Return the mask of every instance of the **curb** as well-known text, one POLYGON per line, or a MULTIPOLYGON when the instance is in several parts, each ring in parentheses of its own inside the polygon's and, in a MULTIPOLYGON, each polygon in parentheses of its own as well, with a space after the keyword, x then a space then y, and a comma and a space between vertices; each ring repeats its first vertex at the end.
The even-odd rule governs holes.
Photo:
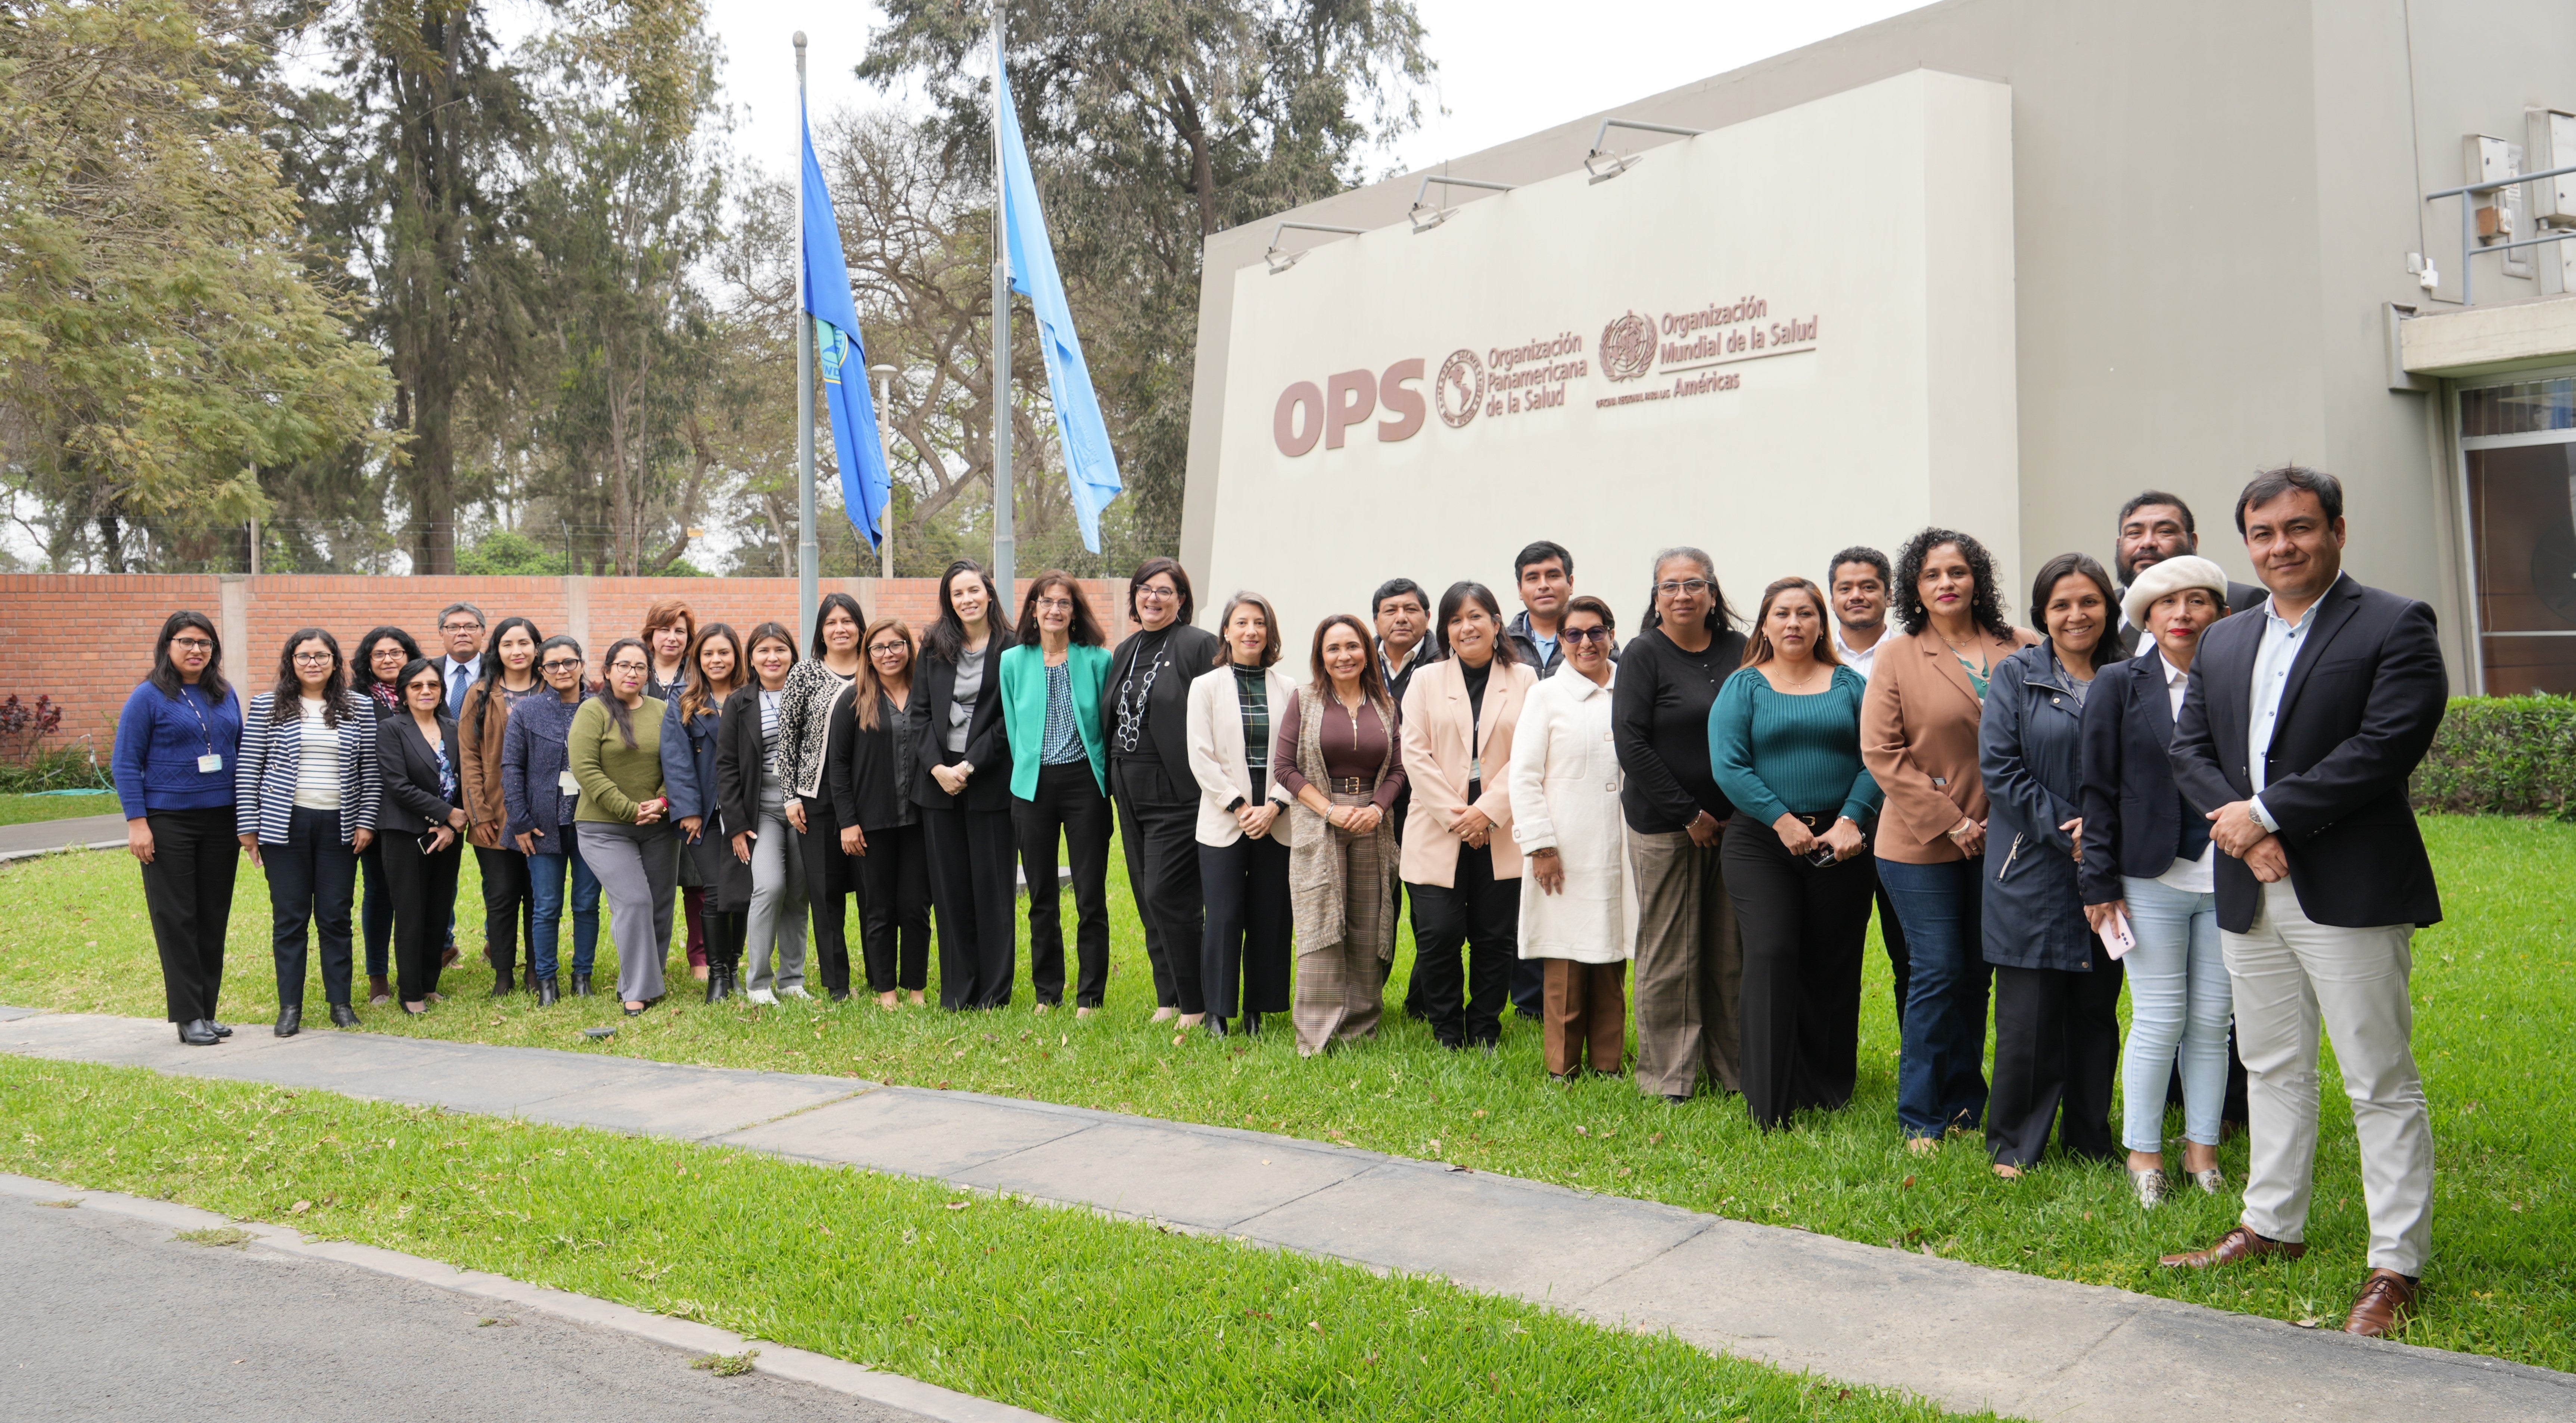
POLYGON ((0 852, 0 863, 5 863, 67 853, 76 850, 97 851, 126 848, 126 841, 100 841, 96 842, 77 843, 0 852))
POLYGON ((0 1195, 43 1201, 74 1200, 83 1209, 93 1209, 183 1230, 236 1226, 252 1233, 255 1245, 287 1255, 327 1261, 478 1298, 502 1302, 577 1325, 609 1330, 695 1354, 733 1354, 755 1349, 754 1371, 905 1411, 943 1423, 1056 1423, 1044 1415, 823 1355, 668 1316, 650 1314, 612 1302, 353 1242, 307 1239, 300 1231, 256 1221, 238 1221, 198 1208, 110 1192, 84 1190, 36 1178, 0 1172, 0 1195))

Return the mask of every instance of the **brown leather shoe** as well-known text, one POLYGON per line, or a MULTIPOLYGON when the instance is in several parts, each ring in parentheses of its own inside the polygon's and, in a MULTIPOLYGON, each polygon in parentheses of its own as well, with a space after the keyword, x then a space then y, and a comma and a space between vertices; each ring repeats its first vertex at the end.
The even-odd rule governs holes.
POLYGON ((2387 1338, 2401 1331, 2412 1318, 2421 1289, 2420 1284, 2393 1270, 2375 1268, 2366 1279, 2352 1306, 2344 1329, 2347 1333, 2374 1338, 2387 1338))
POLYGON ((2278 1241, 2263 1237, 2241 1224, 2232 1228, 2213 1245, 2203 1250, 2163 1256, 2160 1263, 2167 1267, 2202 1268, 2273 1256, 2286 1260, 2296 1260, 2307 1252, 2303 1242, 2278 1241))

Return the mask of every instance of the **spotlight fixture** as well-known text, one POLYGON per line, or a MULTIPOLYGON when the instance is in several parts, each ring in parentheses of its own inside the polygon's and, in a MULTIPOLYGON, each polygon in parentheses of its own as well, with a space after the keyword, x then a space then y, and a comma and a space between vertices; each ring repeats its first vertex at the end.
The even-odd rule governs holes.
POLYGON ((1687 137, 1698 136, 1707 131, 1696 129, 1613 117, 1604 119, 1584 160, 1584 166, 1594 184, 1619 175, 1637 162, 1640 155, 1619 153, 1604 147, 1609 130, 1615 127, 1687 137))
POLYGON ((1413 231, 1417 234, 1431 230, 1455 215, 1458 209, 1431 204, 1427 201, 1428 189, 1435 184, 1447 187, 1467 187, 1500 192, 1513 191, 1517 185, 1486 180, 1440 175, 1425 175, 1417 190, 1417 196, 1408 213, 1413 231))
POLYGON ((1270 273, 1274 275, 1284 273, 1296 264, 1311 249, 1300 249, 1292 252, 1282 250, 1280 240, 1286 231, 1291 229, 1347 235, 1364 235, 1364 229, 1286 220, 1282 220, 1275 229, 1272 242, 1264 252, 1264 260, 1270 273))

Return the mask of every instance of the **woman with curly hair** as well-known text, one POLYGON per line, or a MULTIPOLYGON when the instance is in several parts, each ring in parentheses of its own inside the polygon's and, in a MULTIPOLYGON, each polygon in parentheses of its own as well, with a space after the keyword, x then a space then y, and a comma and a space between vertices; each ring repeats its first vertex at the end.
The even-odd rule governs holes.
POLYGON ((1927 527, 1907 541, 1897 558, 1892 607, 1905 638, 1881 645, 1862 707, 1863 760, 1886 797, 1875 847, 1880 876, 1899 917, 1912 959, 1899 1074, 1898 1116, 1912 1150, 1929 1151, 1952 1129, 1974 1129, 1983 1119, 1987 1094, 1982 1060, 1989 974, 1983 957, 1981 907, 1988 799, 1979 768, 1979 731, 1989 682, 2000 662, 2039 639, 2005 621, 1992 557, 1978 540, 1959 531, 1927 527))

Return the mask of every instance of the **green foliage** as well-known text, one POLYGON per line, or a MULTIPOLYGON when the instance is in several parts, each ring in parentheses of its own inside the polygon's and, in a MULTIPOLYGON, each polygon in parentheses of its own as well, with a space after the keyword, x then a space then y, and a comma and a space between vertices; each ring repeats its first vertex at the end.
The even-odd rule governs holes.
POLYGON ((562 554, 544 547, 535 540, 516 530, 499 529, 485 535, 473 544, 458 551, 455 571, 461 575, 488 576, 562 576, 570 571, 562 554))
POLYGON ((2576 698, 2556 696, 2460 697, 2451 701, 2433 746, 2413 778, 2409 795, 2418 808, 2451 812, 2549 816, 2576 821, 2576 698))

